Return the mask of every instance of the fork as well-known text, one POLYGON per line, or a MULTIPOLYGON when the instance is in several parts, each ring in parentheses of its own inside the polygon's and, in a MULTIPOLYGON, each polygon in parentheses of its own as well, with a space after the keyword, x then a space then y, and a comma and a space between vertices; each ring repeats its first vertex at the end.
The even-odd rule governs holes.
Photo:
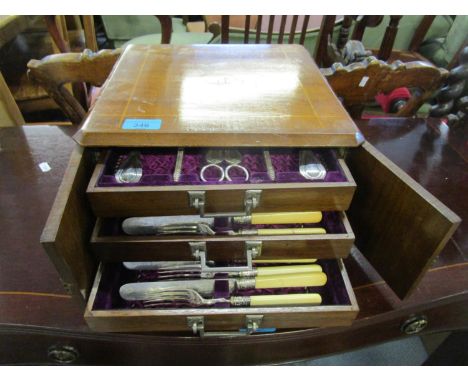
POLYGON ((313 305, 318 305, 322 302, 320 294, 316 293, 300 293, 281 295, 267 295, 245 296, 233 296, 229 298, 204 298, 196 291, 192 289, 176 289, 169 288, 162 289, 152 292, 149 298, 143 301, 144 306, 150 308, 156 308, 164 304, 172 303, 181 304, 198 307, 203 306, 212 306, 218 303, 228 303, 232 306, 270 306, 313 305))

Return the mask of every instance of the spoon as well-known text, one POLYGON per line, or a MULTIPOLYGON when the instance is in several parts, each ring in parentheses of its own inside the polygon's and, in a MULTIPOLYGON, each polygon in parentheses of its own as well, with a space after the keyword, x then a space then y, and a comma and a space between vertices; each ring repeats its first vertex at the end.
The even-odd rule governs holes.
POLYGON ((119 168, 115 174, 115 178, 118 183, 135 183, 139 182, 142 176, 142 170, 140 158, 140 151, 131 151, 125 161, 121 164, 119 168))

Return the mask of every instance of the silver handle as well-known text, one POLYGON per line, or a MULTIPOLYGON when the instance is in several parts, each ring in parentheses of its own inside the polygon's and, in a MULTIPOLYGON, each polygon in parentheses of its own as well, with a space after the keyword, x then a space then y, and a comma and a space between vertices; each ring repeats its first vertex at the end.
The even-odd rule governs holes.
POLYGON ((261 190, 246 190, 244 200, 244 212, 233 212, 206 214, 206 191, 188 191, 189 202, 189 206, 196 209, 200 217, 211 217, 222 216, 226 217, 233 216, 246 216, 251 215, 253 209, 259 205, 260 201, 261 194, 261 190))
POLYGON ((260 327, 264 315, 246 315, 246 332, 234 331, 230 331, 208 332, 205 331, 205 324, 203 316, 191 316, 187 317, 187 322, 188 326, 192 331, 194 335, 198 335, 201 337, 230 337, 243 336, 250 335, 256 332, 260 327))
POLYGON ((208 266, 206 242, 189 242, 189 243, 193 257, 200 261, 202 273, 215 273, 248 272, 253 272, 253 259, 261 255, 262 241, 245 241, 245 254, 247 262, 247 266, 216 267, 208 266))

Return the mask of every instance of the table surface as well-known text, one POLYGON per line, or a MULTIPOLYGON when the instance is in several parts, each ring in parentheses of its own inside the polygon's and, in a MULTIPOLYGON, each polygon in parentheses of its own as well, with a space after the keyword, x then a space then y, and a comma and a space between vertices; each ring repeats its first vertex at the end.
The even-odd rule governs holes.
MULTIPOLYGON (((57 273, 39 243, 39 238, 63 175, 71 152, 76 143, 70 138, 76 130, 71 127, 41 126, 26 126, 0 129, 0 166, 2 177, 0 184, 0 225, 2 232, 0 239, 0 327, 36 328, 88 335, 92 333, 87 327, 83 319, 83 308, 64 292, 57 273), (52 169, 45 173, 38 167, 41 162, 47 162, 52 169)), ((382 152, 460 216, 463 220, 454 235, 413 294, 406 300, 400 301, 361 255, 353 255, 344 260, 360 309, 359 315, 352 328, 313 329, 270 335, 257 336, 259 342, 273 339, 278 342, 283 336, 290 339, 334 333, 343 336, 348 332, 361 328, 391 316, 401 315, 452 301, 468 302, 468 202, 466 196, 468 192, 467 166, 468 150, 466 134, 463 130, 449 131, 446 125, 436 120, 401 119, 376 119, 359 122, 359 126, 365 137, 382 152)), ((113 334, 114 338, 126 339, 145 338, 162 339, 167 347, 167 336, 155 334, 113 334)), ((323 353, 345 349, 346 345, 342 344, 335 348, 325 347, 323 353)), ((95 333, 97 337, 107 335, 95 333)), ((174 341, 180 341, 185 337, 180 337, 174 341)))

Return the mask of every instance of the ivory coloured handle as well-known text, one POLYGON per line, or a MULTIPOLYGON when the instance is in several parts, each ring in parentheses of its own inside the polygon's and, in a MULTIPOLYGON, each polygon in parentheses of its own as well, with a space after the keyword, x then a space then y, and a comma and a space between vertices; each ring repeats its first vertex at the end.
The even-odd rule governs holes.
POLYGON ((291 274, 281 275, 271 275, 259 277, 257 276, 255 279, 255 288, 259 289, 270 288, 297 287, 303 287, 322 286, 326 284, 327 278, 326 274, 322 272, 310 272, 308 273, 291 274))
POLYGON ((269 260, 257 259, 253 259, 252 263, 256 264, 260 264, 262 263, 266 264, 287 263, 292 264, 296 264, 303 263, 301 264, 308 263, 314 263, 318 260, 316 259, 273 259, 269 260))
POLYGON ((251 224, 283 224, 306 223, 319 223, 322 219, 322 212, 318 211, 309 211, 305 212, 290 212, 268 213, 252 213, 251 218, 251 224))
POLYGON ((257 276, 279 275, 286 274, 304 273, 313 272, 322 272, 322 267, 317 264, 309 264, 307 265, 299 265, 281 266, 259 267, 256 268, 257 276))
POLYGON ((320 294, 316 293, 311 293, 309 294, 306 293, 302 294, 275 295, 259 295, 250 297, 250 306, 265 306, 288 305, 317 305, 321 304, 322 300, 320 294))
POLYGON ((258 229, 257 232, 258 235, 297 235, 320 234, 326 234, 326 230, 323 228, 318 227, 314 228, 290 228, 258 229))

